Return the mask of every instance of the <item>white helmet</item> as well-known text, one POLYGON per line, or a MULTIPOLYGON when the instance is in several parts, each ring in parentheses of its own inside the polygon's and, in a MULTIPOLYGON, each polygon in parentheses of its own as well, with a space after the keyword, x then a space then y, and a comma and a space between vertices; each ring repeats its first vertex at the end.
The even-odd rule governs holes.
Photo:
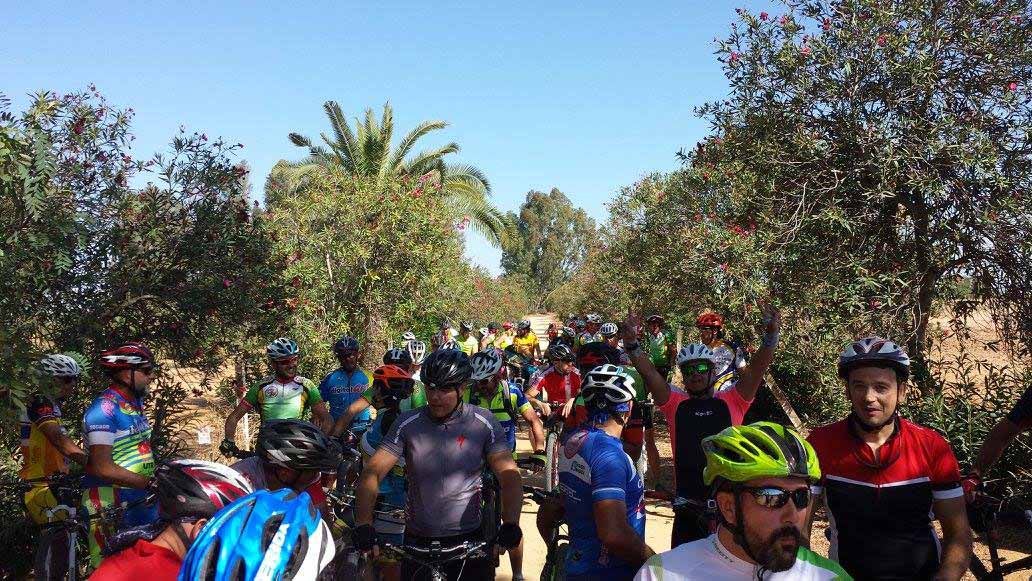
POLYGON ((715 365, 717 362, 717 357, 709 347, 701 343, 693 343, 682 347, 677 356, 677 365, 680 366, 687 362, 705 360, 715 365))
POLYGON ((39 362, 40 369, 44 374, 56 377, 79 377, 82 371, 76 360, 66 355, 60 354, 51 354, 42 358, 39 362))
POLYGON ((471 359, 471 363, 473 370, 471 380, 475 382, 496 376, 502 368, 504 361, 498 351, 491 349, 474 354, 471 359))
POLYGON ((597 409, 608 409, 632 401, 635 396, 633 377, 627 373, 623 367, 610 364, 604 364, 593 369, 585 375, 580 392, 587 407, 597 409))
POLYGON ((591 313, 586 316, 586 322, 588 323, 597 324, 602 322, 601 316, 595 313, 591 313))
POLYGON ((449 340, 441 345, 439 348, 441 350, 461 350, 460 345, 454 340, 449 340))
POLYGON ((276 361, 300 355, 300 351, 296 342, 289 338, 281 337, 276 339, 267 345, 267 355, 271 360, 276 361))
POLYGON ((411 331, 407 331, 402 334, 402 338, 403 342, 415 341, 417 338, 415 334, 411 331))
POLYGON ((599 332, 603 337, 607 338, 616 336, 618 332, 618 327, 616 323, 611 322, 607 322, 601 326, 599 332))
POLYGON ((426 345, 424 342, 417 340, 411 340, 406 343, 406 348, 414 364, 420 365, 425 358, 427 349, 426 345))

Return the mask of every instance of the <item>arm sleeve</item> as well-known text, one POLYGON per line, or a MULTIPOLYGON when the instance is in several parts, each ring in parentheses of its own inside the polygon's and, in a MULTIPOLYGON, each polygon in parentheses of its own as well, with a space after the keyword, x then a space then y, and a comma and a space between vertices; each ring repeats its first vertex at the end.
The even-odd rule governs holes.
POLYGON ((658 408, 663 415, 667 422, 668 426, 672 426, 674 421, 674 415, 679 404, 687 398, 688 396, 670 384, 670 394, 668 400, 658 408))
POLYGON ((257 408, 259 405, 260 384, 255 384, 246 392, 241 401, 246 403, 250 405, 251 409, 257 408))
POLYGON ((963 496, 963 490, 960 483, 961 478, 958 462, 948 442, 939 434, 935 433, 930 445, 928 462, 931 469, 931 479, 933 500, 945 500, 963 496))
POLYGON ((388 433, 381 441, 378 450, 384 450, 394 456, 399 458, 404 456, 405 446, 405 434, 403 428, 409 423, 408 419, 412 416, 406 412, 397 418, 388 433))
POLYGON ((478 414, 478 417, 487 420, 491 433, 490 437, 485 439, 484 450, 485 457, 492 455, 498 452, 505 452, 509 454, 510 450, 507 435, 500 423, 492 414, 478 414))
POLYGON ((514 398, 514 406, 517 413, 522 414, 529 409, 530 409, 531 405, 520 388, 509 385, 510 397, 514 398))
POLYGON ((370 385, 371 386, 363 391, 361 397, 371 404, 373 403, 375 395, 375 391, 374 387, 370 385))
POLYGON ((309 407, 323 402, 323 398, 320 390, 312 380, 306 378, 302 378, 301 381, 308 393, 309 402, 308 400, 309 407))
POLYGON ((1025 391, 1011 411, 1007 414, 1007 419, 1016 424, 1022 425, 1032 420, 1032 384, 1025 391))
POLYGON ((633 469, 628 458, 621 449, 614 448, 605 450, 593 457, 591 463, 591 492, 593 502, 604 500, 618 500, 626 503, 626 487, 631 478, 628 471, 633 469))
POLYGON ((100 445, 113 445, 117 429, 114 417, 117 404, 111 400, 102 397, 94 401, 84 414, 84 436, 87 446, 100 445))

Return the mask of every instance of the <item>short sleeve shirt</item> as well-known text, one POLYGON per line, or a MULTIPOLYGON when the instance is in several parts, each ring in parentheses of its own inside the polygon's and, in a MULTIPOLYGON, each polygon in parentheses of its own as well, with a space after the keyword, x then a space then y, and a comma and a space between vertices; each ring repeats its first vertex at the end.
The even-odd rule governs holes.
POLYGON ((670 364, 668 357, 668 350, 670 346, 675 344, 675 339, 673 335, 670 331, 663 329, 658 335, 654 335, 650 332, 646 333, 647 347, 650 360, 656 367, 666 367, 670 364))
MULTIPOLYGON (((60 426, 61 420, 61 410, 57 401, 49 397, 36 394, 28 403, 26 407, 21 413, 20 430, 23 465, 18 476, 24 480, 30 480, 48 477, 56 473, 68 471, 68 461, 46 437, 41 428, 48 423, 56 422, 60 426)), ((64 428, 60 427, 61 432, 65 432, 64 428)))
POLYGON ((90 581, 120 581, 130 579, 146 579, 150 581, 175 581, 179 576, 182 560, 175 552, 146 540, 141 539, 129 548, 104 559, 100 566, 90 577, 90 581))
POLYGON ((280 383, 275 377, 267 378, 251 387, 244 396, 243 401, 260 413, 263 422, 273 419, 300 419, 310 407, 323 401, 318 389, 312 380, 298 376, 285 383, 280 383))
POLYGON ((531 357, 534 352, 534 348, 539 342, 537 336, 532 331, 528 331, 523 337, 515 336, 512 339, 512 345, 516 352, 526 357, 531 357))
MULTIPOLYGON (((87 446, 102 445, 112 446, 112 460, 118 466, 131 472, 148 477, 154 474, 154 461, 150 442, 151 428, 139 398, 127 398, 118 390, 112 387, 103 392, 92 403, 84 414, 83 431, 87 446)), ((88 487, 109 486, 110 484, 93 475, 88 474, 84 477, 83 485, 88 487)))
POLYGON ((471 335, 464 340, 456 337, 456 341, 460 348, 467 356, 471 356, 479 350, 479 344, 475 337, 471 335))
POLYGON ((481 526, 482 472, 489 456, 501 452, 510 453, 503 428, 490 412, 482 408, 464 404, 443 422, 431 418, 427 408, 405 412, 397 418, 378 449, 405 460, 408 490, 406 531, 422 537, 436 538, 470 533, 481 526))
MULTIPOLYGON (((323 401, 327 402, 330 414, 335 420, 341 417, 347 410, 353 402, 362 397, 364 392, 372 385, 372 377, 370 373, 357 367, 352 373, 340 368, 325 376, 319 386, 318 391, 323 401)), ((369 423, 371 419, 371 411, 367 408, 353 418, 351 427, 363 430, 369 423)))
POLYGON ((498 383, 496 390, 490 399, 484 398, 470 386, 463 394, 463 401, 486 409, 499 421, 506 433, 506 438, 511 450, 514 451, 516 446, 517 418, 523 415, 526 411, 531 409, 531 405, 520 388, 513 384, 504 381, 498 383), (504 400, 508 397, 508 403, 504 400))

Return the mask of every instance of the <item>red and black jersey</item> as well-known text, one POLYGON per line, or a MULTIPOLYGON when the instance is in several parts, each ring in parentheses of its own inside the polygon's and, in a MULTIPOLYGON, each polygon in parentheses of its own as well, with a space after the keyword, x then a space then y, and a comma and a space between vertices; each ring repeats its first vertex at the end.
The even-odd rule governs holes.
POLYGON ((938 569, 940 545, 932 524, 932 502, 963 496, 958 463, 947 441, 937 432, 897 417, 894 434, 876 452, 859 437, 851 421, 847 419, 814 430, 808 439, 817 452, 822 474, 821 482, 829 514, 830 556, 837 561, 856 579, 904 580, 930 579, 938 569))

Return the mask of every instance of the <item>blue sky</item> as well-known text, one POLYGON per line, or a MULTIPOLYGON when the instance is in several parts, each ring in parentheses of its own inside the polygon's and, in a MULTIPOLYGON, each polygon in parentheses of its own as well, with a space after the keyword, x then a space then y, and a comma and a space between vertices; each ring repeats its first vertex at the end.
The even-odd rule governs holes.
MULTIPOLYGON (((181 126, 246 144, 241 156, 252 166, 257 197, 267 172, 278 159, 298 159, 302 152, 286 139, 291 130, 315 137, 329 126, 320 105, 327 100, 337 100, 350 117, 390 100, 395 112, 396 135, 427 119, 445 119, 451 126, 423 143, 424 147, 455 140, 463 149, 453 160, 477 164, 491 180, 497 206, 516 211, 528 190, 557 187, 598 220, 606 218, 605 204, 619 188, 647 173, 677 168, 676 150, 691 146, 707 132, 706 124, 694 116, 693 107, 726 94, 727 85, 714 56, 713 37, 726 35, 736 7, 757 2, 679 2, 643 3, 611 2, 572 3, 330 2, 320 4, 219 2, 193 3, 17 2, 7 7, 0 28, 0 89, 19 107, 27 102, 26 94, 43 88, 67 93, 94 83, 113 105, 136 109, 134 154, 143 158, 162 148, 181 126)), ((495 273, 500 253, 471 235, 466 253, 495 273)))

